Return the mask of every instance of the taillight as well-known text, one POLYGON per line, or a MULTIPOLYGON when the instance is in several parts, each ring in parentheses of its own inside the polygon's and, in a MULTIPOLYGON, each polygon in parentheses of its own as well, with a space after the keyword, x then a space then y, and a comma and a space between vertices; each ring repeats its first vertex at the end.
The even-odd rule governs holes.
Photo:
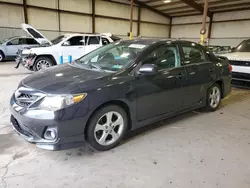
POLYGON ((233 67, 232 69, 232 65, 229 65, 229 72, 232 73, 233 67))

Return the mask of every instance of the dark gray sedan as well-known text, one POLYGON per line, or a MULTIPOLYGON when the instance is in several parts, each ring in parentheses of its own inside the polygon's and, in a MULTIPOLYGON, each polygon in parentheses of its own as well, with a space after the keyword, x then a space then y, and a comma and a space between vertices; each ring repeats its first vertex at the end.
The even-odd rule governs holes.
POLYGON ((54 150, 78 146, 86 142, 93 148, 97 150, 107 150, 116 146, 124 137, 127 132, 160 120, 195 109, 204 107, 211 112, 219 107, 221 100, 231 92, 231 73, 232 69, 227 60, 217 58, 204 47, 192 42, 163 40, 131 40, 112 43, 102 47, 82 57, 70 64, 59 65, 36 73, 22 80, 10 101, 11 121, 15 130, 28 141, 36 144, 39 148, 54 150))

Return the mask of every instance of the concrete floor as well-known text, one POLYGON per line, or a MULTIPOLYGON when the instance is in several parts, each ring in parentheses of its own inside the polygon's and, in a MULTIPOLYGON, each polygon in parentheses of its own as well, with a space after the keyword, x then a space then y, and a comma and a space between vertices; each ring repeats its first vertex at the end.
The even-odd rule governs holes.
POLYGON ((0 187, 36 188, 64 188, 68 187, 79 188, 87 187, 92 188, 173 188, 236 188, 250 188, 250 90, 234 89, 231 95, 223 101, 221 108, 217 112, 208 113, 191 112, 147 127, 132 134, 119 146, 111 151, 94 153, 84 147, 65 151, 52 152, 39 149, 23 140, 13 131, 9 122, 9 114, 8 105, 10 96, 22 78, 26 77, 30 73, 22 68, 17 70, 13 69, 14 64, 8 63, 0 65, 0 178, 0 187))

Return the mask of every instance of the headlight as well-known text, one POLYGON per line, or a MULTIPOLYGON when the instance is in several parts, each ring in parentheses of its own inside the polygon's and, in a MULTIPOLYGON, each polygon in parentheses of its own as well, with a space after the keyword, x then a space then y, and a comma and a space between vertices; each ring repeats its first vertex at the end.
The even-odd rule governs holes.
POLYGON ((77 103, 84 99, 87 95, 88 94, 80 94, 76 95, 50 95, 46 96, 40 104, 39 107, 41 109, 52 111, 55 111, 77 103))

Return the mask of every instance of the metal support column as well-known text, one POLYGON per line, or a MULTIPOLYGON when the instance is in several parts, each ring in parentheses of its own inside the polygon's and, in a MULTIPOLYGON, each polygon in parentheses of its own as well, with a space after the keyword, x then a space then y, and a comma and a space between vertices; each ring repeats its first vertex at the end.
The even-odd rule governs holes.
POLYGON ((169 38, 171 38, 172 26, 172 18, 170 18, 169 29, 169 38))
POLYGON ((27 9, 27 4, 26 0, 23 0, 23 6, 24 16, 24 20, 26 24, 28 24, 28 20, 27 9))
POLYGON ((142 8, 138 7, 138 15, 137 28, 137 36, 140 36, 140 29, 141 15, 141 9, 142 8))
POLYGON ((133 26, 133 14, 134 0, 131 0, 130 11, 130 35, 129 33, 130 40, 132 40, 132 36, 133 36, 132 32, 133 26))
POLYGON ((212 27, 213 21, 213 13, 210 18, 208 30, 208 43, 209 45, 209 41, 211 38, 212 27))
POLYGON ((60 14, 60 0, 57 0, 57 6, 58 20, 58 29, 60 33, 61 31, 61 27, 60 14))
POLYGON ((202 28, 200 32, 201 36, 200 42, 202 46, 203 45, 204 45, 205 36, 206 32, 206 24, 208 9, 208 0, 204 0, 204 9, 203 13, 202 28))
POLYGON ((92 0, 92 33, 95 33, 95 0, 92 0))

